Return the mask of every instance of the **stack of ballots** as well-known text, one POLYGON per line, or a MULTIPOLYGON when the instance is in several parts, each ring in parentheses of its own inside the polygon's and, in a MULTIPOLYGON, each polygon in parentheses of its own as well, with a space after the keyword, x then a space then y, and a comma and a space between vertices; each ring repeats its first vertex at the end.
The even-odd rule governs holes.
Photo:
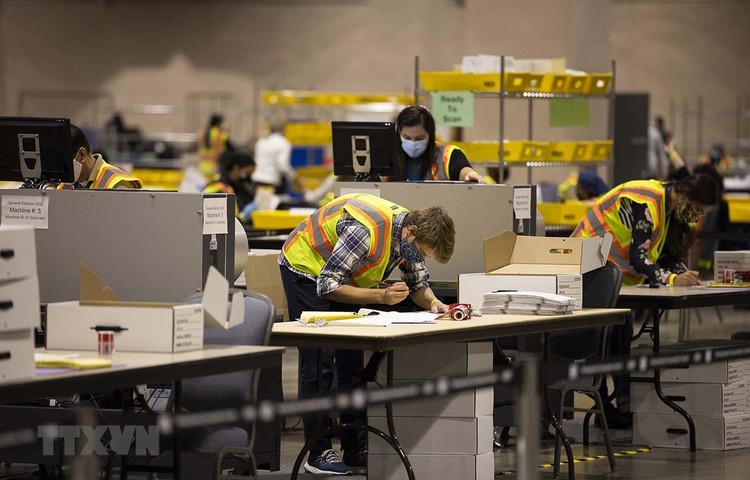
POLYGON ((554 315, 570 313, 575 309, 575 299, 568 296, 532 291, 496 291, 483 294, 483 305, 478 309, 478 313, 485 314, 521 314, 554 315))

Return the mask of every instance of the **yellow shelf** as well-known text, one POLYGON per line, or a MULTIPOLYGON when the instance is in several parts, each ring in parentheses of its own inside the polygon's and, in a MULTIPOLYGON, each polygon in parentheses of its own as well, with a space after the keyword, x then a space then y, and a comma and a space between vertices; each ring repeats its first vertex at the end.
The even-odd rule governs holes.
MULTIPOLYGON (((570 162, 583 161, 590 162, 607 160, 612 148, 612 141, 569 141, 551 142, 518 140, 510 141, 506 140, 503 144, 503 159, 507 162, 570 162)), ((466 154, 470 162, 476 163, 499 162, 499 143, 491 141, 479 141, 477 142, 451 142, 456 146, 460 147, 466 154)))
POLYGON ((334 106, 345 106, 380 103, 384 103, 402 105, 409 105, 413 103, 413 96, 409 95, 393 93, 359 93, 337 92, 298 91, 292 90, 279 90, 275 91, 262 91, 263 103, 267 105, 278 105, 282 106, 303 105, 334 106))
MULTIPOLYGON (((599 73, 579 75, 574 75, 562 73, 552 73, 540 74, 525 72, 506 72, 505 77, 505 90, 509 92, 536 92, 587 95, 599 95, 608 93, 612 78, 612 74, 606 73, 599 73)), ((429 71, 423 71, 419 73, 424 91, 449 91, 500 92, 500 73, 475 74, 450 71, 441 72, 429 71)))

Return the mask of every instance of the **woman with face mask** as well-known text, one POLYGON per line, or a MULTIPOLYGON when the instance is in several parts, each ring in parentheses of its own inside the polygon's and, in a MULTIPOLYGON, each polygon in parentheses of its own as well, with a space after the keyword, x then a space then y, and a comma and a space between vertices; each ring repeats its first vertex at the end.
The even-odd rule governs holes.
POLYGON ((579 224, 571 236, 578 237, 600 236, 609 231, 614 236, 609 259, 618 264, 623 271, 623 284, 631 285, 644 283, 685 286, 700 284, 697 272, 689 270, 684 265, 694 239, 694 225, 718 202, 719 188, 714 179, 704 174, 696 174, 677 181, 664 183, 656 180, 635 181, 627 182, 614 188, 600 198, 579 224))
MULTIPOLYGON (((600 197, 571 235, 577 237, 601 236, 608 232, 614 237, 609 259, 619 265, 623 272, 623 285, 631 285, 646 283, 660 285, 692 286, 700 284, 698 272, 687 269, 685 263, 694 238, 694 227, 700 217, 705 215, 719 200, 719 187, 713 178, 704 174, 696 174, 673 182, 662 182, 657 180, 633 181, 619 185, 600 197)), ((617 408, 607 402, 604 407, 609 428, 629 428, 633 425, 629 410, 630 390, 627 374, 615 374, 613 378, 617 408)), ((633 331, 633 316, 629 316, 625 324, 613 326, 608 332, 608 353, 613 356, 628 355, 633 331)), ((606 381, 601 383, 600 394, 603 398, 608 398, 606 381)))
POLYGON ((435 122, 429 110, 423 106, 410 106, 403 109, 398 115, 396 124, 401 147, 398 160, 395 166, 395 175, 389 179, 398 181, 447 180, 486 183, 484 177, 478 174, 471 166, 464 152, 456 146, 436 142, 435 135, 435 122))

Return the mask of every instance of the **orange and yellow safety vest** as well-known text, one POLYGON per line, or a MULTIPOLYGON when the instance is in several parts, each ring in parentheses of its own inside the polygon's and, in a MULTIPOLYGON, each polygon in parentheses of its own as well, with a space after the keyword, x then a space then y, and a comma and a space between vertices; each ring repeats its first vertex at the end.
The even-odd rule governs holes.
POLYGON ((650 246, 647 258, 652 262, 656 263, 663 249, 668 226, 666 218, 665 198, 666 194, 664 184, 657 180, 638 180, 624 183, 614 188, 599 198, 576 228, 571 237, 586 237, 603 236, 607 231, 613 234, 613 243, 610 252, 609 259, 619 265, 623 272, 623 284, 630 285, 643 283, 647 277, 635 271, 629 260, 629 253, 632 237, 632 230, 622 222, 620 215, 621 199, 627 198, 637 203, 646 205, 654 222, 650 246))
POLYGON ((348 213, 367 228, 370 234, 370 243, 367 255, 359 269, 353 273, 352 281, 357 286, 365 288, 372 287, 383 279, 390 256, 393 216, 409 210, 382 198, 368 194, 349 194, 337 198, 319 209, 297 226, 288 238, 283 247, 283 254, 291 266, 295 269, 315 276, 319 276, 325 263, 330 257, 338 238, 336 227, 344 212, 348 213))

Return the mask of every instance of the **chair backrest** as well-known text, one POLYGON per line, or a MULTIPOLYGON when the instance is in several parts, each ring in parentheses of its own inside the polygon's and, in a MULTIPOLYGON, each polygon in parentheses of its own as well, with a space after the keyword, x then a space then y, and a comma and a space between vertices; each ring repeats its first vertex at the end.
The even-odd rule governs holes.
MULTIPOLYGON (((218 408, 236 407, 256 400, 258 372, 252 370, 194 378, 183 381, 181 404, 187 411, 212 410, 218 408)), ((229 329, 210 328, 204 331, 204 345, 267 345, 269 341, 275 313, 275 309, 271 300, 264 295, 255 292, 243 291, 244 297, 245 314, 243 323, 229 329)), ((200 297, 193 297, 190 301, 200 301, 200 297)))
MULTIPOLYGON (((584 360, 603 356, 606 327, 557 332, 550 335, 551 344, 550 351, 553 357, 564 360, 584 360)), ((615 263, 608 261, 603 267, 583 274, 583 308, 615 308, 622 282, 622 271, 615 263)))

